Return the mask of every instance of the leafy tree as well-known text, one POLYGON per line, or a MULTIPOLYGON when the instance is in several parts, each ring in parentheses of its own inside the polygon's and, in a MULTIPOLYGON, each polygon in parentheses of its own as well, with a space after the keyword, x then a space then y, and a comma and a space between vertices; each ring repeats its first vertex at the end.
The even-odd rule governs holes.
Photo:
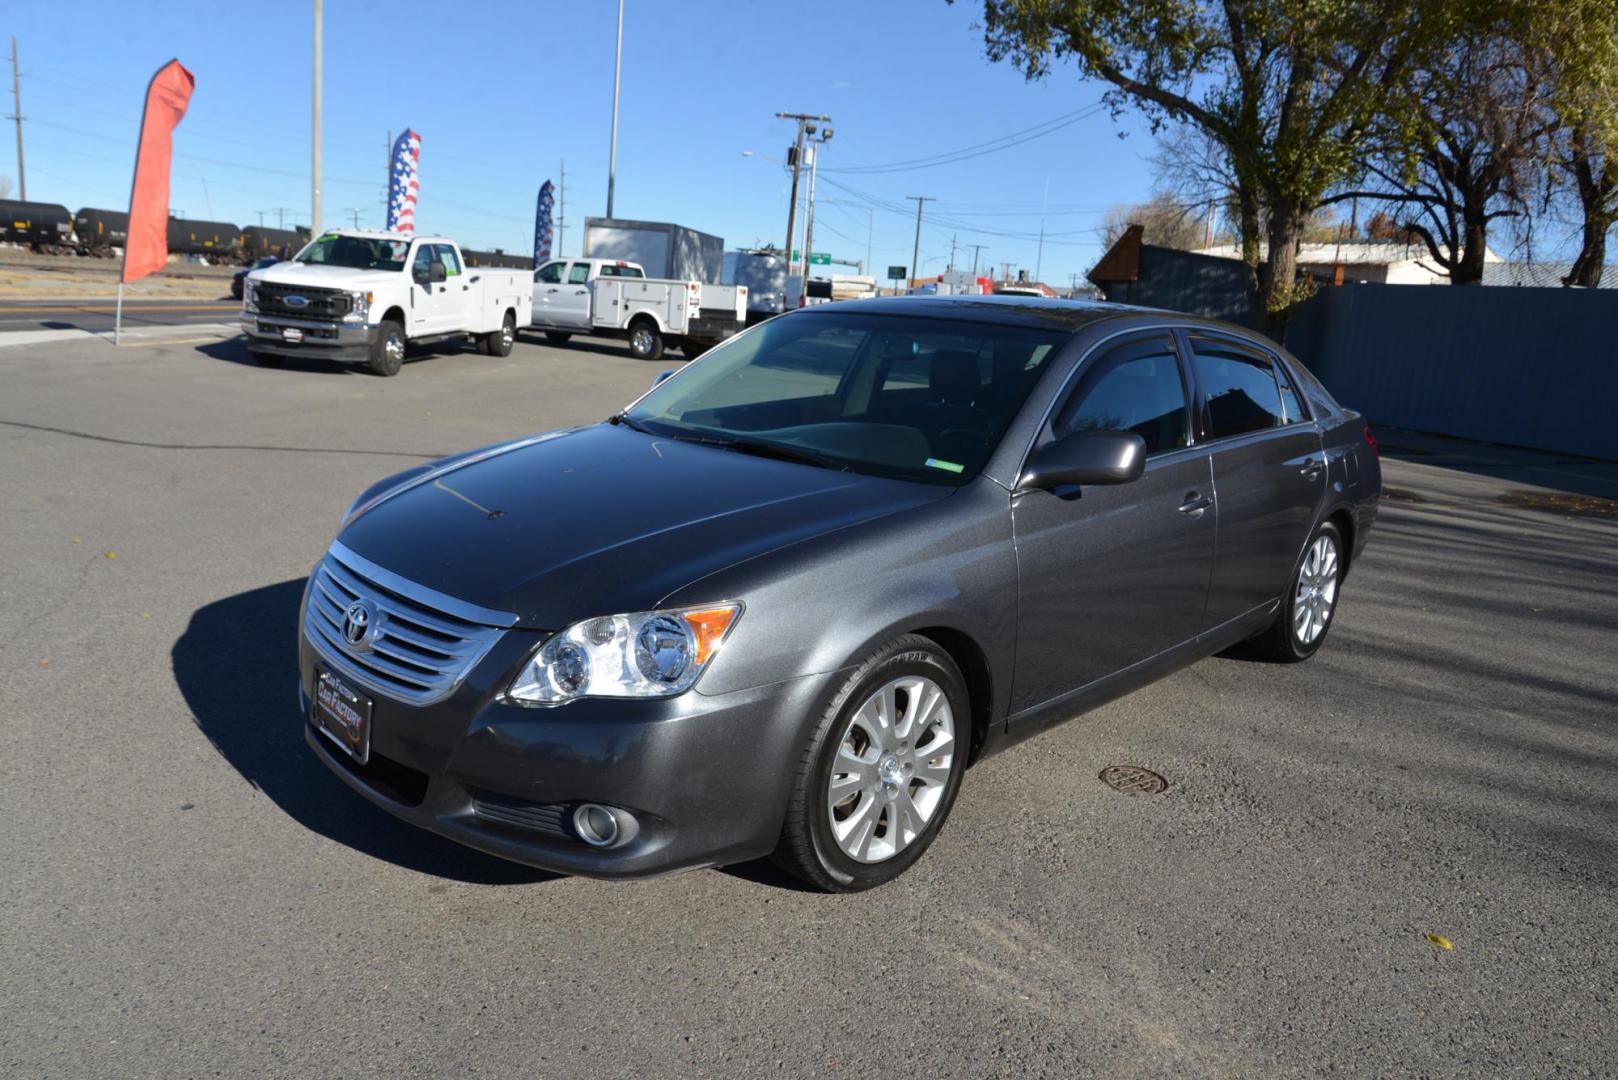
POLYGON ((1221 149, 1234 182, 1233 202, 1244 261, 1249 265, 1253 322, 1273 331, 1297 295, 1296 248, 1310 214, 1331 191, 1353 175, 1368 135, 1376 128, 1409 124, 1406 85, 1409 74, 1452 40, 1475 0, 984 0, 984 34, 989 58, 1016 64, 1030 80, 1047 75, 1055 62, 1072 60, 1083 75, 1106 81, 1114 110, 1137 107, 1158 127, 1173 120, 1196 126, 1221 149))

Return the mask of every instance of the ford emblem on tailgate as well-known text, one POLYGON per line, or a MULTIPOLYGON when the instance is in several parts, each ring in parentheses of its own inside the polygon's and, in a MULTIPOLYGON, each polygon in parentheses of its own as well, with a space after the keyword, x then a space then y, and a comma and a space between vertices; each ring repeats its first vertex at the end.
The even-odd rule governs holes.
POLYGON ((311 301, 305 296, 293 294, 284 297, 283 302, 287 307, 307 307, 311 301))

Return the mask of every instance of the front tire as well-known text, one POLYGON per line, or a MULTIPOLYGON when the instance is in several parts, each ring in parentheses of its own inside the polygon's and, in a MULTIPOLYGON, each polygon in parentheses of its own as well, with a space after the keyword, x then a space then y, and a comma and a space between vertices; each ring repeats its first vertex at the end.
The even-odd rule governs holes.
POLYGON ((958 793, 970 743, 971 711, 964 680, 952 659, 929 639, 907 634, 881 647, 850 675, 821 716, 802 755, 792 786, 783 833, 773 859, 784 869, 813 887, 830 892, 856 892, 889 882, 914 864, 937 836, 958 793))
POLYGON ((372 344, 368 366, 376 374, 387 377, 395 376, 401 370, 405 352, 405 340, 402 326, 395 320, 385 320, 380 325, 376 339, 372 344))
POLYGON ((1289 583, 1275 622, 1266 633, 1252 641, 1252 650, 1258 658, 1281 663, 1301 662, 1313 656, 1324 642, 1336 610, 1345 566, 1342 534, 1334 524, 1325 521, 1312 535, 1298 567, 1289 583))
POLYGON ((664 339, 655 325, 647 320, 633 324, 630 328, 629 335, 631 352, 638 359, 654 362, 662 358, 665 347, 664 339))

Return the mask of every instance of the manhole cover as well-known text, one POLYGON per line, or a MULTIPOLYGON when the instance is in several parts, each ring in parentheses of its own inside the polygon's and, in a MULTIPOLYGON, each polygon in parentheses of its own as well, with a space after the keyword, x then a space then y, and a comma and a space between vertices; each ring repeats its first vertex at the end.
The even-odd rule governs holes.
POLYGON ((1145 768, 1127 765, 1108 766, 1100 772, 1099 777, 1102 781, 1115 790, 1127 794, 1155 794, 1166 790, 1168 783, 1163 776, 1145 768))

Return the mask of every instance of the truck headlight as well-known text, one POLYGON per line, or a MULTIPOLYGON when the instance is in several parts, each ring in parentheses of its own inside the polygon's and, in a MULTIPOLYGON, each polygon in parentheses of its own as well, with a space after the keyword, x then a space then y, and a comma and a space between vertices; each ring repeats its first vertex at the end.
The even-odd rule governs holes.
POLYGON ((351 302, 349 312, 342 317, 344 322, 365 322, 373 296, 372 292, 358 291, 347 292, 351 302))
POLYGON ((256 284, 250 277, 243 281, 243 291, 244 311, 253 313, 257 313, 256 290, 256 284))
POLYGON ((690 688, 712 660, 743 608, 733 603, 696 608, 643 612, 582 620, 551 637, 538 649, 506 691, 506 698, 521 705, 553 705, 584 697, 655 698, 673 696, 690 688))

